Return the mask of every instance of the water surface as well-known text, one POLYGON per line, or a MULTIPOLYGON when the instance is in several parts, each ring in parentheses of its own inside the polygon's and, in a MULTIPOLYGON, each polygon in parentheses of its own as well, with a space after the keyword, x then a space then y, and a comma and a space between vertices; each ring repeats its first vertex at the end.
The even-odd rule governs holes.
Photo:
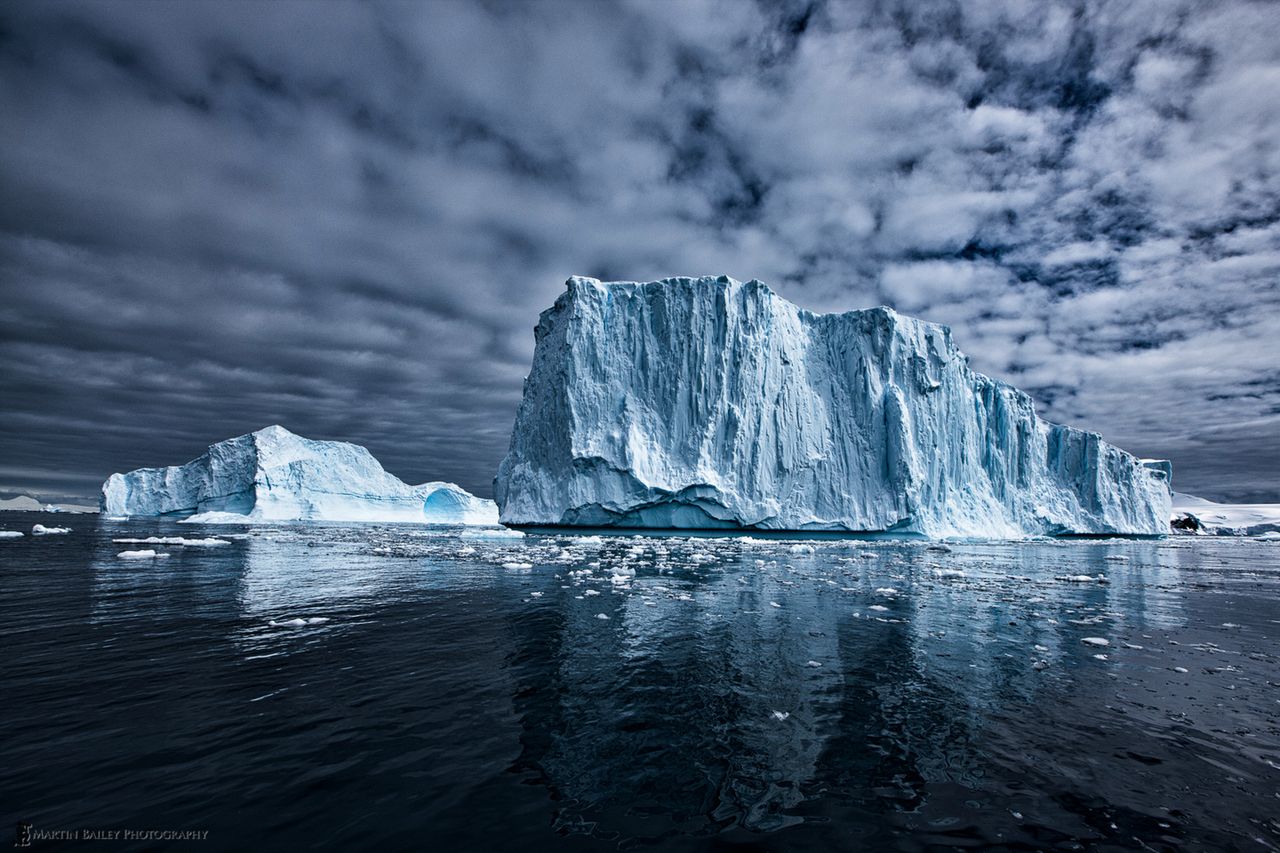
POLYGON ((406 526, 196 527, 164 521, 113 522, 86 516, 1 513, 0 529, 28 530, 26 538, 0 541, 0 730, 3 821, 43 829, 144 828, 209 831, 199 850, 354 848, 465 850, 621 850, 1278 849, 1280 841, 1280 543, 1216 538, 931 545, 925 542, 533 536, 406 526), (220 547, 113 543, 113 538, 241 536, 220 547), (71 525, 70 535, 31 537, 33 523, 71 525), (168 558, 128 561, 117 553, 155 547, 168 558))

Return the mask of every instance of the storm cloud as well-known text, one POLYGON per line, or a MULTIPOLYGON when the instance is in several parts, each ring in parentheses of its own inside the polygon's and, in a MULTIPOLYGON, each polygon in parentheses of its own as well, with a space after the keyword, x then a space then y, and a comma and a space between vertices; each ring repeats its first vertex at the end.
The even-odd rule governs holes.
POLYGON ((719 273, 764 280, 787 299, 817 311, 884 305, 950 325, 975 368, 1031 392, 1045 418, 1098 431, 1129 451, 1173 459, 1177 489, 1223 499, 1280 499, 1280 6, 1266 3, 1088 2, 723 2, 136 3, 40 1, 0 6, 0 493, 90 495, 109 472, 189 460, 211 442, 277 422, 305 436, 360 442, 407 482, 447 478, 485 496, 505 447, 533 347, 532 327, 572 273, 632 280, 719 273))

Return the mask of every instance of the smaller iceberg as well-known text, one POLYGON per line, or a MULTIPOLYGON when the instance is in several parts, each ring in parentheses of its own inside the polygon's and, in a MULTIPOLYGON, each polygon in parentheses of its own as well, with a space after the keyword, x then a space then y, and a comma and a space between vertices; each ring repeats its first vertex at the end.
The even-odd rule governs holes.
POLYGON ((10 499, 0 499, 0 511, 14 511, 79 514, 98 513, 98 507, 74 504, 45 504, 30 495, 20 495, 10 499))
POLYGON ((499 519, 494 502, 476 497, 453 483, 435 482, 411 486, 387 472, 366 448, 346 442, 309 440, 277 425, 211 445, 205 454, 181 466, 138 469, 126 474, 112 474, 102 487, 101 509, 107 516, 171 516, 199 523, 236 523, 302 520, 496 525, 499 519))
POLYGON ((1273 538, 1280 533, 1280 504, 1222 504, 1191 495, 1174 492, 1173 497, 1171 527, 1176 534, 1250 536, 1273 538))

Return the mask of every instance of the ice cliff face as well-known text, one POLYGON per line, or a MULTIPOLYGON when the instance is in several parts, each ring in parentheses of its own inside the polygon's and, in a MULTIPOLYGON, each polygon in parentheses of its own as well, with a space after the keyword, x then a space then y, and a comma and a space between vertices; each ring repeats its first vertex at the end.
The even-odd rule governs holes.
POLYGON ((912 533, 933 536, 1016 537, 1040 534, 1167 534, 1170 500, 1168 462, 1144 462, 1106 443, 1096 434, 1040 421, 1027 394, 970 370, 945 327, 898 315, 887 307, 824 316, 801 310, 756 281, 744 284, 725 277, 620 284, 575 277, 537 325, 535 354, 509 448, 494 483, 502 520, 511 524, 699 528, 727 527, 912 533))
POLYGON ((254 432, 214 444, 200 457, 182 466, 140 469, 126 474, 113 474, 103 486, 102 511, 108 515, 139 516, 210 514, 208 519, 261 521, 288 520, 379 521, 486 524, 497 523, 493 502, 477 498, 452 483, 436 482, 411 487, 385 471, 367 449, 350 443, 304 439, 277 425, 254 432))

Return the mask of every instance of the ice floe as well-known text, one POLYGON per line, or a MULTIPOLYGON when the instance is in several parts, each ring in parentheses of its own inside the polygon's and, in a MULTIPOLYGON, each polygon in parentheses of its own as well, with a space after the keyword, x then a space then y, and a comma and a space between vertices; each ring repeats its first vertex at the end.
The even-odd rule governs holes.
POLYGON ((150 544, 173 545, 192 547, 214 547, 232 544, 228 539, 214 538, 158 537, 153 536, 144 538, 114 538, 112 543, 123 544, 150 544))

